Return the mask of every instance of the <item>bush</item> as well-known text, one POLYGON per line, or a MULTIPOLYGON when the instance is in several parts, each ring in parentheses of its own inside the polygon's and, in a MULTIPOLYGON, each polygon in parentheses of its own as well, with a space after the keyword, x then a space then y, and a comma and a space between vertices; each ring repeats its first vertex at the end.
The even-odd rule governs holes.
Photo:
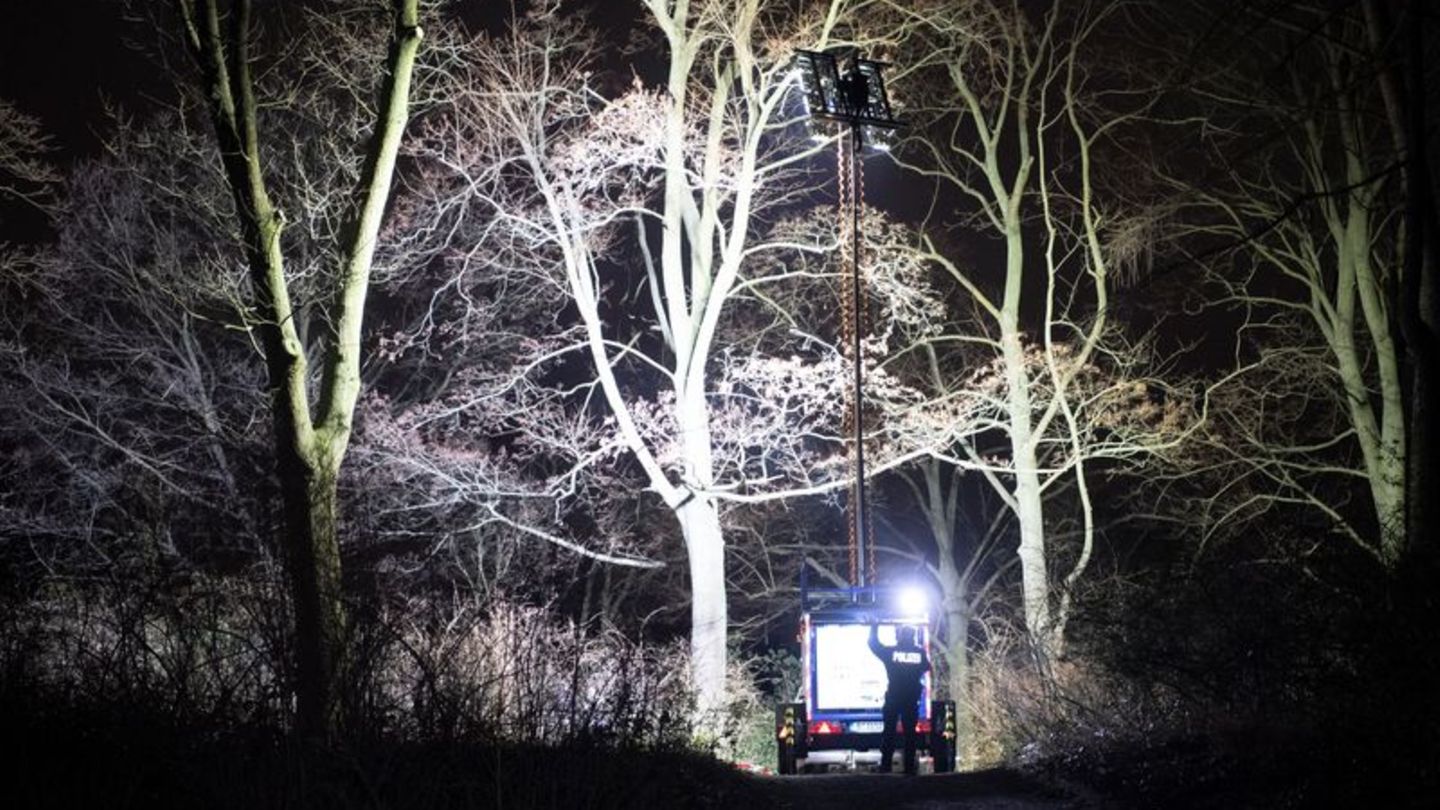
POLYGON ((351 714, 369 720, 379 730, 417 739, 480 739, 498 742, 553 745, 581 742, 611 745, 667 745, 689 736, 688 719, 693 701, 688 689, 686 647, 680 642, 653 644, 632 641, 612 627, 561 622, 544 608, 498 602, 436 614, 428 608, 393 610, 370 623, 376 642, 359 646, 368 652, 353 668, 354 693, 365 697, 365 705, 351 714))
POLYGON ((197 576, 48 582, 27 600, 8 607, 0 633, 5 645, 0 650, 0 695, 44 694, 75 706, 143 707, 181 723, 232 724, 283 724, 288 714, 287 661, 288 620, 279 594, 268 577, 209 578, 197 576))
POLYGON ((727 712, 726 741, 717 753, 728 760, 772 769, 778 761, 776 741, 775 711, 778 704, 793 701, 798 693, 801 682, 800 658, 782 647, 746 660, 732 652, 732 666, 728 686, 730 704, 727 712))
MULTIPOLYGON (((502 602, 437 608, 419 599, 355 616, 345 676, 346 732, 363 737, 537 745, 671 746, 690 739, 686 647, 681 643, 634 642, 610 626, 585 627, 559 620, 548 609, 502 602)), ((30 695, 82 711, 123 707, 184 725, 285 730, 291 725, 286 602, 275 578, 262 571, 247 577, 157 577, 49 584, 4 612, 0 636, 0 696, 19 704, 30 695)))
POLYGON ((748 757, 748 726, 763 703, 742 666, 736 669, 736 694, 722 738, 701 746, 695 738, 685 642, 636 642, 609 625, 578 626, 547 609, 499 600, 442 607, 417 599, 354 615, 344 686, 346 723, 339 739, 321 748, 292 737, 285 600, 274 578, 261 571, 248 578, 163 577, 47 584, 0 616, 0 743, 21 754, 4 760, 7 807, 216 807, 343 807, 364 806, 552 808, 578 806, 601 808, 753 804, 756 787, 711 754, 748 757))

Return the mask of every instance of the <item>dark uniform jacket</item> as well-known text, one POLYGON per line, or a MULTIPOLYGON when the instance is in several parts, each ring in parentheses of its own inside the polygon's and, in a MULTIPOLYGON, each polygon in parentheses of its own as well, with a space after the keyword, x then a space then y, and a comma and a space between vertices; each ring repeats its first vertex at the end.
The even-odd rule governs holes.
POLYGON ((887 646, 880 642, 878 636, 878 628, 872 626, 869 639, 870 650, 883 662, 887 672, 888 684, 887 694, 892 694, 897 697, 918 697, 921 690, 921 680, 928 671, 930 665, 924 649, 918 645, 899 643, 894 646, 887 646))

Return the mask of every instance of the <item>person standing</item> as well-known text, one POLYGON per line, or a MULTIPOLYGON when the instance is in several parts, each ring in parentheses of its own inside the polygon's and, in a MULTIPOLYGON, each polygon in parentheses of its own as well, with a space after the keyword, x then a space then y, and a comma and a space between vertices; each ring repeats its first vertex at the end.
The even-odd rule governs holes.
POLYGON ((880 773, 891 772, 895 741, 895 726, 898 719, 904 731, 904 770, 907 775, 914 775, 918 772, 917 753, 917 735, 918 705, 922 692, 922 679, 929 670, 930 663, 924 649, 918 644, 916 627, 903 625, 897 629, 897 643, 892 646, 883 644, 878 638, 878 625, 872 617, 870 625, 869 648, 885 665, 887 681, 882 714, 883 722, 880 773))

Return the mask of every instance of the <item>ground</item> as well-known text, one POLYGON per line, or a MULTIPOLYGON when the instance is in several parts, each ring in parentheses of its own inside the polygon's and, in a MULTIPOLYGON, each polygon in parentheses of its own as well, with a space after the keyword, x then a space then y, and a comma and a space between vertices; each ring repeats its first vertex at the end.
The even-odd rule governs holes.
POLYGON ((278 806, 295 810, 571 810, 701 809, 706 810, 1025 810, 1297 810, 1339 807, 1429 810, 1440 793, 1440 759, 1428 754, 1435 749, 1389 725, 1369 735, 1357 730, 1240 727, 1232 733, 1141 739, 1104 746, 1071 744, 1019 758, 1013 767, 916 777, 862 773, 811 774, 785 777, 755 775, 690 747, 646 748, 578 743, 560 747, 498 745, 480 740, 409 741, 359 735, 328 747, 307 744, 270 727, 188 726, 160 716, 116 709, 83 711, 32 700, 7 700, 0 688, 0 804, 7 810, 104 807, 108 810, 251 810, 278 806))
POLYGON ((1042 783, 1013 770, 996 769, 983 771, 910 777, 894 774, 833 774, 786 777, 764 777, 776 798, 778 808, 814 808, 826 810, 952 810, 1063 810, 1105 807, 1103 803, 1042 783))

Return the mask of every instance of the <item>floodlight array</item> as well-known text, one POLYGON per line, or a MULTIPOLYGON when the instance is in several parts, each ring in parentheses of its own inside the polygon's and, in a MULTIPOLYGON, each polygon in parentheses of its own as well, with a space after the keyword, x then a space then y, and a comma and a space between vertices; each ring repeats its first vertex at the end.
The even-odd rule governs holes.
POLYGON ((798 51, 795 57, 795 65, 808 115, 807 124, 811 138, 819 140, 827 139, 843 131, 843 124, 858 128, 863 143, 879 149, 889 149, 894 131, 901 123, 893 116, 881 70, 886 63, 851 56, 842 71, 841 57, 834 52, 798 51), (851 88, 862 88, 864 93, 851 94, 851 88))

